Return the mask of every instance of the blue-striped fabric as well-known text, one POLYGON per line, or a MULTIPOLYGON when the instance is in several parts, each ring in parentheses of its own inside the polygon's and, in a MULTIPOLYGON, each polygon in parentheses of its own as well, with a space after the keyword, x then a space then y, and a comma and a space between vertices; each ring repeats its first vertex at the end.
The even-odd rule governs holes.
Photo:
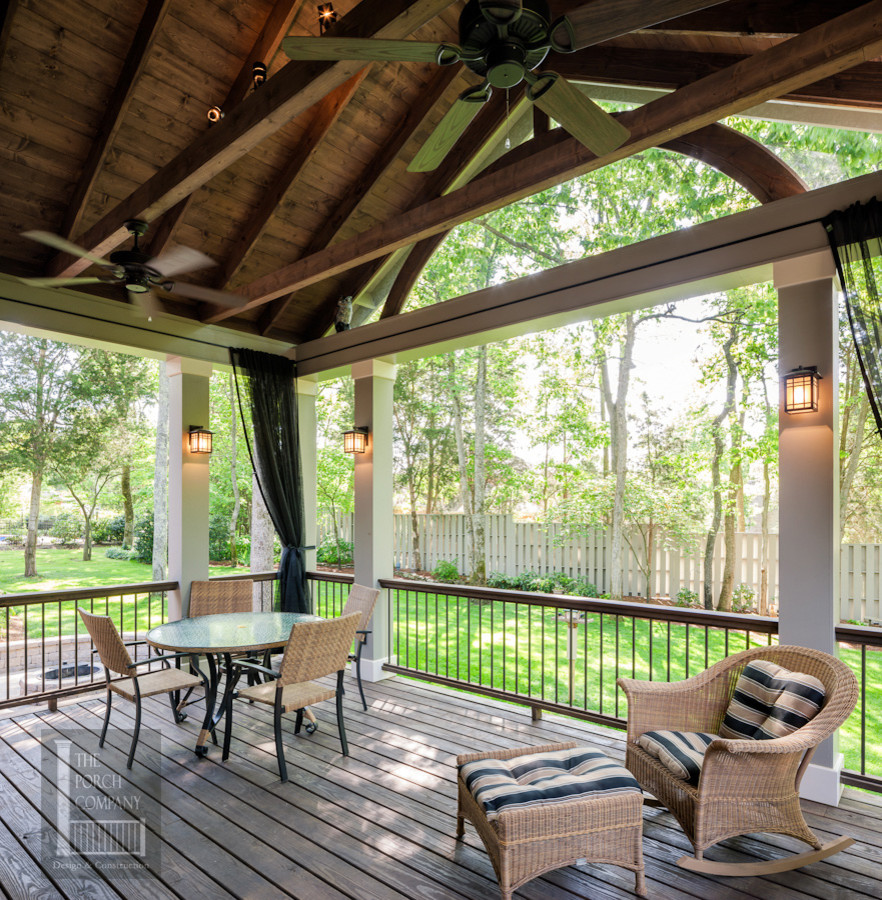
POLYGON ((694 786, 698 784, 706 749, 717 736, 707 733, 693 733, 669 731, 652 731, 640 735, 637 740, 638 745, 655 758, 676 777, 694 786))
POLYGON ((793 672, 766 660, 755 660, 747 665, 739 678, 720 730, 720 737, 765 740, 785 736, 802 727, 814 717, 823 705, 825 694, 824 684, 814 677, 803 673, 793 672))
POLYGON ((639 784, 623 766, 609 759, 603 752, 583 747, 565 750, 523 755, 510 760, 481 759, 460 766, 461 775, 466 785, 484 811, 488 821, 493 821, 500 813, 511 810, 555 804, 592 795, 640 791, 639 784))

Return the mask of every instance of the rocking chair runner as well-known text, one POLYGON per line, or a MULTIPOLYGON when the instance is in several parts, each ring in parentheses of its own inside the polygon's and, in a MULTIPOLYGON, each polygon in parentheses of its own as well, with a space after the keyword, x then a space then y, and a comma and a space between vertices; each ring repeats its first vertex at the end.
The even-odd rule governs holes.
POLYGON ((815 748, 842 724, 856 705, 859 689, 853 672, 840 660, 820 651, 792 646, 752 648, 727 658, 695 677, 676 683, 646 682, 622 678, 617 681, 628 698, 628 719, 626 765, 638 782, 674 815, 695 848, 695 856, 678 859, 679 866, 709 875, 761 875, 790 870, 830 856, 853 843, 845 837, 822 844, 804 821, 799 802, 798 788, 815 748), (693 786, 675 775, 636 742, 640 736, 652 731, 671 731, 717 735, 741 672, 750 661, 766 660, 822 681, 826 695, 820 711, 806 724, 786 736, 766 740, 714 738, 706 748, 697 785, 693 786), (763 831, 792 835, 810 844, 815 849, 788 858, 755 863, 721 863, 703 859, 705 849, 729 837, 763 831))

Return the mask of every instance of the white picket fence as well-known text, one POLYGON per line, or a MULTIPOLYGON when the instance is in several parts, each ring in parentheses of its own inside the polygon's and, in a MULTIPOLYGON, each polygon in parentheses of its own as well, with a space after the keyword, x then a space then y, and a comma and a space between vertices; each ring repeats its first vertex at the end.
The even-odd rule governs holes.
MULTIPOLYGON (((609 590, 609 549, 607 533, 600 529, 590 529, 577 538, 561 539, 561 525, 518 522, 508 515, 485 516, 485 571, 512 575, 532 571, 540 575, 558 572, 586 578, 604 592, 609 590)), ((840 574, 841 620, 882 620, 882 544, 842 544, 840 574)), ((431 572, 440 561, 455 562, 461 574, 470 574, 468 543, 463 514, 435 514, 418 516, 422 568, 431 572)), ((683 587, 700 595, 703 589, 704 540, 697 538, 688 550, 655 546, 652 581, 652 596, 675 597, 683 587)), ((734 585, 747 585, 758 598, 761 584, 761 534, 737 533, 735 540, 735 562, 734 585)), ((396 513, 394 523, 394 563, 397 568, 414 569, 411 515, 396 513)), ((646 593, 646 580, 638 556, 626 544, 623 562, 623 592, 640 597, 646 593)), ((768 598, 775 605, 778 592, 778 535, 769 535, 768 561, 768 598)), ((721 534, 717 539, 712 567, 714 596, 719 594, 725 554, 721 534)), ((321 516, 319 523, 319 543, 333 535, 330 517, 321 516)), ((340 526, 340 539, 352 541, 352 518, 347 516, 340 526)))

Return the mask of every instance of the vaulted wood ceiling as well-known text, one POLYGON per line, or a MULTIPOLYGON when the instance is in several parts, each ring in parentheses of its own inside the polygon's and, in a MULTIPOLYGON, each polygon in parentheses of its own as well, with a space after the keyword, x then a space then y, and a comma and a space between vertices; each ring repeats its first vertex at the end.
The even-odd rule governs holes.
MULTIPOLYGON (((381 305, 385 316, 399 313, 409 288, 443 235, 459 222, 653 145, 666 144, 683 152, 708 153, 765 200, 801 189, 748 148, 708 127, 725 116, 774 98, 834 106, 880 108, 882 96, 882 1, 733 0, 568 54, 552 54, 546 66, 576 81, 669 89, 673 92, 619 116, 632 135, 623 147, 599 159, 565 132, 532 115, 519 89, 496 92, 436 172, 407 173, 408 163, 461 91, 478 80, 463 67, 389 62, 289 62, 278 46, 287 34, 318 34, 316 3, 302 0, 88 0, 11 0, 0 34, 0 192, 0 271, 20 276, 88 273, 88 262, 55 253, 20 234, 32 228, 55 232, 103 256, 128 241, 124 220, 138 217, 151 223, 145 245, 155 255, 179 242, 209 254, 219 265, 188 275, 186 281, 242 294, 247 302, 227 310, 174 296, 168 306, 178 315, 296 343, 320 336, 331 326, 337 299, 350 293, 360 297, 355 323, 381 305), (252 63, 266 61, 270 78, 257 89, 252 86, 252 63), (212 126, 205 115, 211 106, 222 107, 225 117, 212 126)), ((433 0, 337 0, 337 34, 454 42, 461 3, 433 0)), ((87 289, 126 302, 123 287, 98 285, 87 289)), ((553 16, 585 7, 580 0, 552 2, 553 16)), ((614 9, 645 0, 591 0, 614 9)))

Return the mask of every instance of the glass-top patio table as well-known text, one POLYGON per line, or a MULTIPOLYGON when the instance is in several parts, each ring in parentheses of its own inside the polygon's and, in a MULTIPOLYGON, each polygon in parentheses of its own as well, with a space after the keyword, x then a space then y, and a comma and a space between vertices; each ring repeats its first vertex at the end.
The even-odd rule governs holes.
POLYGON ((217 614, 181 619, 154 627, 146 634, 146 642, 155 649, 177 652, 190 652, 196 655, 205 655, 209 670, 205 702, 205 716, 195 749, 197 756, 204 756, 209 752, 205 742, 213 732, 223 714, 223 704, 215 711, 221 670, 216 658, 222 656, 229 670, 232 654, 259 652, 286 646, 292 627, 299 623, 321 621, 322 617, 309 614, 266 612, 246 612, 217 614))

